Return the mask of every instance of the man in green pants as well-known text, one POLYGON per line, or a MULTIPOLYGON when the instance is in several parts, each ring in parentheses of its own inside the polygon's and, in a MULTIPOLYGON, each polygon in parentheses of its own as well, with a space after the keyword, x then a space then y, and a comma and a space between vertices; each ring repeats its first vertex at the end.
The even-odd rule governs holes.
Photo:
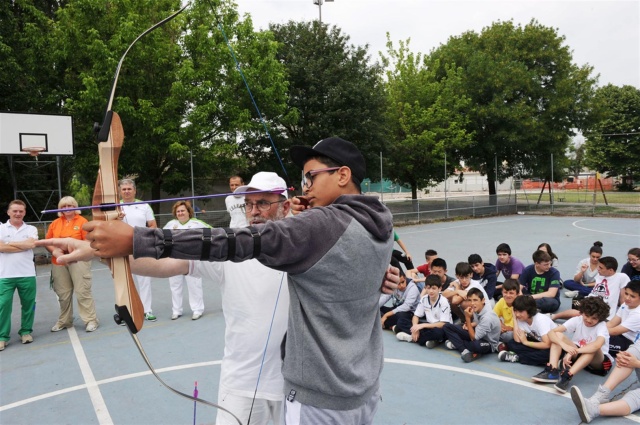
POLYGON ((10 338, 13 296, 16 288, 21 301, 21 328, 19 332, 23 344, 31 343, 33 339, 31 335, 35 315, 36 293, 36 273, 33 258, 34 241, 38 239, 37 229, 33 226, 24 223, 24 217, 26 213, 26 204, 20 200, 12 200, 9 205, 7 213, 10 219, 5 223, 0 225, 0 351, 4 350, 10 338))

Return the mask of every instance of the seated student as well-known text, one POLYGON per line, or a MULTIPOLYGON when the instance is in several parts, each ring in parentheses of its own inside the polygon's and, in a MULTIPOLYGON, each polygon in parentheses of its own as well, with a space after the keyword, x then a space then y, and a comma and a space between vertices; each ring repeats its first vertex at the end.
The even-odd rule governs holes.
POLYGON ((602 242, 595 241, 589 251, 589 258, 584 259, 579 262, 573 280, 568 280, 564 281, 565 292, 565 296, 571 298, 578 295, 588 296, 594 286, 596 277, 598 274, 598 262, 603 253, 602 246, 603 246, 602 242))
POLYGON ((416 268, 414 268, 407 270, 407 276, 411 278, 416 282, 424 282, 427 276, 430 275, 430 266, 433 260, 437 258, 438 255, 436 251, 432 249, 428 249, 425 253, 425 264, 421 265, 416 268), (423 277, 418 277, 418 273, 422 273, 423 277))
POLYGON ((576 386, 571 386, 571 397, 577 409, 583 423, 589 423, 598 416, 626 416, 640 409, 640 388, 625 393, 621 399, 611 402, 611 393, 618 385, 626 380, 631 374, 635 370, 639 380, 640 378, 640 347, 638 343, 635 343, 626 351, 618 353, 616 360, 616 366, 612 369, 611 373, 604 384, 599 386, 595 393, 589 398, 584 398, 580 389, 576 386))
POLYGON ((430 274, 438 276, 441 280, 442 284, 441 291, 445 291, 454 280, 456 279, 446 274, 447 272, 447 264, 445 260, 441 258, 436 258, 432 260, 430 267, 430 274))
POLYGON ((499 352, 498 357, 501 361, 512 362, 518 362, 528 365, 542 366, 546 365, 550 355, 551 342, 548 333, 557 326, 547 315, 542 314, 538 314, 536 302, 531 295, 520 295, 513 301, 513 313, 516 317, 513 334, 513 339, 506 343, 506 350, 499 352))
MULTIPOLYGON (((516 258, 511 256, 511 249, 509 245, 505 243, 502 243, 497 246, 496 251, 498 258, 495 264, 497 277, 501 272, 505 280, 506 278, 518 279, 524 268, 524 264, 516 258)), ((494 298, 497 302, 502 295, 502 284, 497 283, 494 298)))
POLYGON ((625 274, 629 277, 631 281, 636 280, 640 280, 640 248, 633 248, 628 251, 628 262, 622 267, 621 272, 625 274))
POLYGON ((548 334, 551 344, 549 360, 544 370, 532 377, 533 381, 545 383, 555 383, 554 388, 561 393, 566 393, 572 378, 581 370, 585 368, 595 374, 607 375, 612 363, 608 356, 609 336, 605 320, 609 312, 609 307, 600 297, 587 297, 580 304, 581 316, 572 318, 553 329, 548 334), (564 333, 572 334, 571 339, 564 333), (562 369, 557 370, 556 365, 562 369))
POLYGON ((473 273, 469 263, 461 262, 456 265, 455 270, 456 280, 452 282, 447 289, 443 291, 443 294, 449 302, 451 306, 452 315, 462 320, 464 316, 463 310, 467 308, 470 304, 467 298, 468 290, 475 287, 482 291, 485 300, 490 300, 487 294, 480 284, 479 282, 470 280, 473 273))
MULTIPOLYGON (((500 342, 505 343, 513 338, 514 323, 514 319, 512 305, 513 302, 520 292, 520 285, 518 281, 514 279, 506 279, 503 284, 503 297, 498 301, 494 307, 494 311, 500 320, 501 322, 501 327, 500 342)), ((503 351, 499 349, 498 351, 503 351)))
POLYGON ((478 281, 483 288, 490 299, 493 299, 496 288, 497 280, 496 267, 490 263, 484 263, 480 255, 476 254, 473 254, 468 257, 468 262, 472 268, 473 274, 472 279, 478 281))
POLYGON ((556 254, 552 251, 551 246, 547 243, 541 243, 537 248, 537 250, 541 250, 547 253, 548 253, 551 258, 551 266, 557 269, 559 266, 559 259, 556 254))
POLYGON ((399 318, 405 316, 411 318, 419 300, 420 292, 412 280, 406 278, 403 271, 400 268, 400 280, 397 289, 391 294, 380 294, 379 304, 381 316, 382 329, 392 329, 396 325, 399 318), (390 300, 392 300, 392 308, 384 305, 390 300))
POLYGON ((532 295, 535 300, 539 310, 543 313, 548 313, 555 312, 560 306, 560 274, 555 268, 551 267, 551 259, 548 253, 537 249, 532 256, 534 264, 527 266, 519 278, 523 294, 532 295))
MULTIPOLYGON (((598 274, 596 278, 594 286, 588 297, 600 297, 609 305, 610 309, 608 320, 613 318, 617 310, 618 306, 622 304, 624 295, 623 289, 629 281, 628 275, 616 272, 618 265, 617 260, 613 257, 600 257, 598 265, 598 274)), ((553 320, 562 319, 567 319, 579 315, 579 311, 575 309, 569 309, 558 313, 551 316, 553 320)))
POLYGON ((484 354, 495 352, 498 346, 500 331, 500 321, 487 302, 482 290, 478 288, 471 288, 466 295, 471 305, 464 310, 464 325, 457 325, 449 323, 445 324, 443 329, 447 339, 446 348, 460 352, 462 360, 466 362, 471 362, 476 360, 484 354))
POLYGON ((394 241, 399 245, 402 250, 393 249, 392 253, 391 264, 401 270, 400 263, 404 264, 406 270, 414 269, 414 266, 412 262, 412 257, 403 241, 399 237, 395 230, 393 231, 394 237, 394 241))
POLYGON ((446 323, 452 323, 451 312, 449 304, 447 300, 440 292, 442 283, 439 277, 434 275, 429 275, 425 281, 425 286, 420 295, 420 300, 412 318, 410 320, 405 317, 400 318, 396 326, 396 336, 398 340, 410 342, 412 341, 431 349, 435 347, 445 339, 443 327, 446 323))
POLYGON ((610 335, 609 346, 609 354, 615 357, 619 352, 624 351, 637 340, 640 333, 640 294, 640 281, 630 281, 624 289, 624 303, 620 307, 613 318, 606 324, 610 335))

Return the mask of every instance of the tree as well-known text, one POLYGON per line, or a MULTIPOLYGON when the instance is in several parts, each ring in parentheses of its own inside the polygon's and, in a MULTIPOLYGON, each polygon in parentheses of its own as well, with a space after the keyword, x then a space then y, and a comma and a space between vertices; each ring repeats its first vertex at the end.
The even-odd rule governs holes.
POLYGON ((417 199, 417 189, 439 181, 444 180, 445 158, 448 174, 453 174, 461 158, 461 149, 473 141, 465 129, 466 123, 465 110, 469 108, 469 100, 461 92, 460 69, 448 68, 446 77, 437 81, 433 70, 426 67, 422 55, 409 52, 409 40, 401 43, 396 51, 389 39, 387 56, 382 56, 387 78, 386 90, 387 104, 385 119, 387 125, 389 142, 386 149, 387 175, 398 183, 411 185, 412 191, 412 199, 417 199))
POLYGON ((630 190, 634 187, 632 181, 640 178, 640 89, 627 85, 619 87, 610 84, 597 90, 595 98, 600 108, 598 118, 586 135, 586 159, 588 166, 596 170, 608 173, 613 176, 620 176, 626 178, 621 188, 630 190))
POLYGON ((283 25, 272 24, 270 28, 280 46, 278 50, 278 59, 285 65, 289 84, 288 91, 287 109, 282 120, 283 135, 279 143, 284 152, 293 144, 312 145, 322 139, 332 136, 339 136, 356 144, 363 153, 368 164, 369 176, 376 167, 378 152, 383 149, 384 133, 383 111, 384 107, 384 96, 379 65, 369 63, 368 46, 358 47, 349 44, 349 37, 336 27, 317 22, 291 22, 283 25))
MULTIPOLYGON (((0 1, 0 111, 8 112, 58 114, 62 112, 60 100, 56 95, 62 73, 52 65, 52 46, 55 12, 59 6, 59 1, 49 0, 0 1)), ((52 189, 51 182, 57 180, 55 167, 40 167, 40 173, 34 175, 30 172, 14 172, 17 189, 42 190, 52 189)), ((14 198, 14 188, 6 158, 1 158, 4 164, 0 166, 0 181, 5 182, 0 187, 0 198, 7 201, 14 198)), ((36 207, 45 205, 48 195, 43 192, 35 192, 30 195, 30 200, 36 207)), ((35 219, 28 210, 28 220, 35 219)))
POLYGON ((566 164, 565 152, 574 129, 584 127, 589 114, 595 81, 591 76, 592 68, 586 65, 581 67, 573 64, 570 49, 564 43, 564 37, 558 35, 555 29, 543 26, 534 20, 524 27, 516 26, 511 22, 498 22, 482 30, 481 35, 471 31, 449 39, 447 43, 434 50, 429 56, 428 65, 436 70, 436 80, 446 79, 449 67, 461 67, 464 71, 461 75, 465 95, 472 101, 467 113, 469 121, 467 131, 474 134, 474 143, 463 149, 462 156, 469 167, 488 176, 490 194, 495 194, 495 182, 514 174, 516 171, 551 179, 551 153, 554 159, 554 178, 559 179, 559 170, 564 169, 566 164))
MULTIPOLYGON (((146 36, 130 51, 124 63, 118 83, 113 109, 121 115, 126 137, 123 153, 120 158, 121 175, 137 175, 139 186, 151 188, 151 197, 159 198, 161 189, 173 193, 189 187, 190 151, 197 158, 194 174, 222 177, 248 161, 239 156, 238 140, 248 139, 258 126, 252 106, 225 40, 217 24, 218 18, 236 52, 254 92, 265 110, 277 117, 284 104, 285 86, 281 66, 275 59, 275 45, 267 33, 255 33, 250 20, 240 21, 234 4, 228 1, 213 1, 215 10, 210 10, 210 2, 197 2, 179 17, 146 36)), ((57 64, 64 69, 65 80, 64 107, 74 116, 76 124, 76 168, 83 182, 92 184, 97 167, 97 153, 93 142, 92 123, 101 120, 117 62, 129 44, 144 30, 179 8, 180 0, 134 0, 111 2, 100 0, 71 0, 60 10, 56 38, 59 42, 57 64)))

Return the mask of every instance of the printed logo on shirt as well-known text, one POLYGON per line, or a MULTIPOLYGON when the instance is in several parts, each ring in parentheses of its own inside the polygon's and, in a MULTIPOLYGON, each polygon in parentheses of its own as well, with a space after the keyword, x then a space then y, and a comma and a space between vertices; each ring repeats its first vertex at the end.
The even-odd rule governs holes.
POLYGON ((591 296, 597 296, 602 298, 606 301, 609 297, 610 295, 610 291, 608 287, 608 284, 607 279, 603 279, 600 283, 597 283, 594 287, 592 291, 591 296))

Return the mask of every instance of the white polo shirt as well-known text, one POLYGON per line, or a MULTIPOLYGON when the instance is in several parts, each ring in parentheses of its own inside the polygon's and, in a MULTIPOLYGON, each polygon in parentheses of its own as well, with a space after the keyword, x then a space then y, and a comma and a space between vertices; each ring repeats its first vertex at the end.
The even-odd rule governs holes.
MULTIPOLYGON (((145 203, 145 204, 130 205, 126 205, 121 207, 125 215, 122 221, 133 227, 147 227, 147 222, 155 220, 155 217, 152 209, 149 204, 145 203)), ((135 199, 135 202, 140 202, 140 199, 135 199)))
MULTIPOLYGON (((20 252, 12 253, 0 253, 0 278, 29 277, 36 276, 33 249, 20 252)), ((0 225, 0 240, 4 243, 16 242, 23 241, 30 238, 38 239, 38 233, 36 227, 24 223, 18 229, 8 222, 0 225)))

